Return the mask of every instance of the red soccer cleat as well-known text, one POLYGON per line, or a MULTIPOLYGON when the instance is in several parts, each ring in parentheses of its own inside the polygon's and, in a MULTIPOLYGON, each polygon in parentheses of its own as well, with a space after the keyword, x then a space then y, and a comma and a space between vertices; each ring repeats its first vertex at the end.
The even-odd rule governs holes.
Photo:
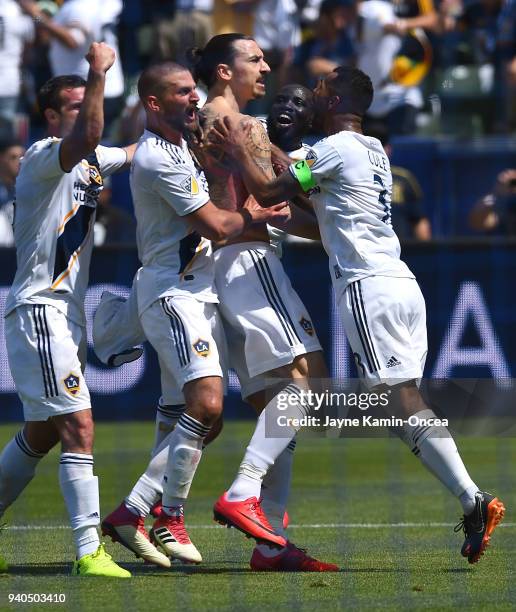
POLYGON ((340 571, 339 567, 334 564, 322 562, 307 555, 305 550, 298 548, 289 541, 286 548, 276 556, 270 558, 263 556, 257 548, 254 549, 250 562, 251 569, 255 571, 272 571, 295 572, 336 572, 340 571))
POLYGON ((170 516, 163 511, 159 518, 155 521, 151 530, 151 538, 156 544, 160 546, 169 557, 178 559, 184 562, 198 564, 202 562, 202 556, 190 539, 185 527, 184 521, 184 517, 182 513, 178 516, 170 516))
POLYGON ((162 513, 162 505, 161 498, 151 507, 150 512, 150 513, 155 519, 160 518, 160 517, 162 513))
POLYGON ((118 542, 133 552, 136 556, 144 559, 145 561, 161 567, 170 568, 171 564, 170 559, 164 555, 151 543, 144 525, 144 518, 133 513, 126 507, 123 501, 119 507, 115 510, 103 520, 101 526, 102 534, 111 537, 113 542, 118 542))
POLYGON ((238 529, 248 536, 254 538, 258 543, 262 543, 277 548, 284 548, 287 544, 287 540, 282 536, 276 533, 271 526, 262 509, 259 501, 255 496, 242 501, 230 502, 227 498, 227 491, 217 501, 214 506, 214 520, 229 527, 234 527, 238 529))

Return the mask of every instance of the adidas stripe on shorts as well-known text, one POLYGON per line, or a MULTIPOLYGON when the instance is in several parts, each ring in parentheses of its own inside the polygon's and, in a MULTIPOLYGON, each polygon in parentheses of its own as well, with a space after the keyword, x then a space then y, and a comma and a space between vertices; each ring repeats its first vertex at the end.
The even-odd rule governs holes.
POLYGON ((180 295, 163 297, 157 300, 141 313, 140 320, 146 337, 158 354, 161 373, 161 384, 164 404, 176 403, 166 396, 167 389, 182 389, 185 384, 196 379, 209 376, 224 377, 220 363, 221 355, 224 355, 224 334, 216 304, 199 301, 192 296, 180 295))
POLYGON ((279 259, 270 245, 262 242, 247 242, 225 246, 214 252, 215 266, 215 282, 229 350, 229 365, 235 369, 241 384, 243 398, 266 387, 266 377, 260 375, 292 362, 296 356, 301 355, 321 349, 311 318, 287 276, 279 259))
POLYGON ((405 381, 422 378, 427 352, 426 311, 425 302, 417 281, 412 278, 405 278, 378 276, 370 276, 349 284, 338 301, 338 308, 342 318, 345 331, 355 358, 359 375, 370 388, 381 383, 392 385, 405 381))
POLYGON ((91 408, 89 392, 83 374, 81 364, 85 364, 86 354, 86 329, 69 320, 61 311, 50 305, 44 304, 20 305, 5 318, 5 333, 9 365, 18 393, 23 405, 25 421, 45 421, 50 417, 91 408))

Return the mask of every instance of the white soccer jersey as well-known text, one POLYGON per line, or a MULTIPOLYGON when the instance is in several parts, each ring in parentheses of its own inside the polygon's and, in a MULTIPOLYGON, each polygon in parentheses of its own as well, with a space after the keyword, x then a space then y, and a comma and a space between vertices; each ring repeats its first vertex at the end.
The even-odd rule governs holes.
POLYGON ((31 18, 23 14, 18 3, 13 0, 0 0, 0 73, 2 77, 2 97, 13 97, 18 96, 20 89, 20 67, 24 45, 34 40, 34 26, 31 18))
POLYGON ((214 288, 213 265, 211 243, 194 231, 184 217, 204 206, 209 200, 208 187, 203 173, 196 167, 184 140, 177 146, 146 129, 139 142, 132 164, 130 181, 137 222, 137 239, 139 258, 143 265, 138 277, 138 305, 140 314, 161 296, 188 295, 205 302, 218 302, 214 288))
MULTIPOLYGON (((389 161, 381 144, 377 139, 349 131, 342 131, 319 141, 313 146, 306 159, 314 185, 310 192, 319 225, 322 241, 329 258, 330 272, 335 288, 343 289, 351 282, 368 276, 377 275, 414 278, 406 264, 400 260, 400 244, 391 224, 390 216, 392 181, 389 161)), ((292 164, 289 170, 296 177, 296 164, 292 164)))
POLYGON ((103 184, 102 177, 111 174, 126 163, 126 154, 123 149, 98 146, 95 153, 80 162, 68 174, 62 170, 59 159, 60 138, 47 138, 32 145, 24 156, 16 183, 16 199, 14 221, 14 235, 17 252, 17 272, 6 302, 6 316, 20 304, 51 304, 79 325, 85 325, 83 308, 84 296, 87 288, 97 200, 103 184))

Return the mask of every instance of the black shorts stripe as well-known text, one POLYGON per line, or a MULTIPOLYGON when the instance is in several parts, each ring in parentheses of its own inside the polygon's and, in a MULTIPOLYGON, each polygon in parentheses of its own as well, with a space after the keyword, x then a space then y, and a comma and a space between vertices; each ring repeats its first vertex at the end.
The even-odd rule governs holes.
POLYGON ((190 359, 187 338, 184 326, 180 316, 169 301, 167 301, 167 298, 162 298, 162 308, 169 318, 178 356, 181 367, 184 367, 190 363, 190 359))
POLYGON ((33 305, 33 311, 37 341, 37 346, 44 384, 45 394, 46 398, 58 396, 58 392, 55 374, 53 368, 53 362, 51 357, 50 342, 48 330, 48 326, 46 322, 45 305, 33 305))
POLYGON ((258 277, 263 289, 268 302, 275 313, 285 333, 288 343, 293 347, 295 343, 294 336, 297 337, 295 330, 289 323, 289 317, 287 318, 281 308, 283 303, 279 297, 279 293, 272 277, 267 274, 267 270, 263 264, 264 259, 257 251, 249 250, 248 252, 253 260, 258 277))
POLYGON ((359 303, 360 311, 364 321, 366 336, 367 336, 374 363, 377 371, 381 369, 381 366, 379 361, 375 350, 367 320, 361 284, 361 281, 357 281, 358 289, 359 303))
POLYGON ((374 370, 372 363, 370 354, 368 350, 367 340, 363 328, 362 323, 360 319, 357 299, 356 297, 354 283, 349 285, 349 289, 351 297, 352 312, 355 323, 356 328, 363 348, 363 353, 366 359, 368 368, 370 372, 373 372, 374 370))
POLYGON ((55 396, 58 396, 58 391, 57 384, 50 345, 50 336, 48 328, 47 318, 46 313, 46 306, 42 306, 43 310, 43 321, 45 332, 44 338, 46 342, 51 378, 55 392, 55 396))
POLYGON ((266 257, 262 257, 261 261, 264 265, 267 272, 273 289, 281 306, 285 316, 287 318, 293 332, 299 343, 303 343, 302 342, 298 335, 294 324, 290 316, 290 314, 282 298, 278 288, 275 282, 273 275, 266 257))

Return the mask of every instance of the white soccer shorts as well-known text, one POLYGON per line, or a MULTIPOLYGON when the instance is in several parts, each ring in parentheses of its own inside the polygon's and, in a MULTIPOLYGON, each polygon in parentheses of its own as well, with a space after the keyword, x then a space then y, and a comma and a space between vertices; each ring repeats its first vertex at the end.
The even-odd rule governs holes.
POLYGON ((5 334, 10 370, 23 406, 25 421, 45 421, 51 417, 91 408, 90 396, 82 371, 86 358, 86 330, 68 319, 65 315, 53 306, 44 304, 18 306, 5 320, 5 334))
POLYGON ((343 322, 345 331, 355 357, 359 375, 370 388, 380 384, 394 385, 409 380, 421 380, 427 353, 426 313, 425 302, 417 281, 412 278, 402 278, 379 276, 370 276, 352 283, 346 288, 338 301, 338 306, 343 322))
POLYGON ((265 376, 256 378, 263 374, 292 362, 296 356, 322 349, 310 317, 300 298, 293 288, 279 259, 270 245, 262 242, 246 242, 223 247, 214 252, 215 266, 215 280, 223 322, 229 348, 229 363, 236 371, 242 385, 242 397, 247 397, 252 393, 265 388, 265 376))
POLYGON ((168 396, 167 390, 182 389, 186 383, 196 379, 211 376, 224 377, 220 362, 224 355, 224 334, 216 304, 198 301, 193 297, 181 295, 164 297, 157 300, 139 316, 146 337, 158 354, 161 373, 161 382, 164 404, 178 403, 168 396))

